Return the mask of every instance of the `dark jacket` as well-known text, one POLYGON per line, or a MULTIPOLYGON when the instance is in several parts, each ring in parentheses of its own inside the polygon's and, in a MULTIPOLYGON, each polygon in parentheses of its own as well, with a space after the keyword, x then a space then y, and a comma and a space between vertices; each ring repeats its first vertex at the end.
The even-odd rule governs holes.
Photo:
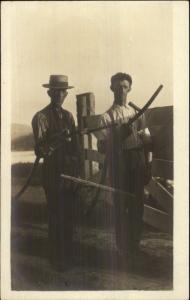
POLYGON ((54 190, 58 188, 60 184, 60 174, 63 173, 69 175, 78 176, 79 169, 78 166, 78 146, 77 137, 75 133, 75 124, 74 119, 71 113, 66 110, 61 108, 59 115, 53 106, 50 104, 40 111, 36 113, 32 120, 32 124, 35 141, 35 150, 36 154, 42 156, 44 160, 43 167, 43 185, 46 191, 54 190), (65 129, 72 136, 69 138, 60 137, 60 135, 65 129))

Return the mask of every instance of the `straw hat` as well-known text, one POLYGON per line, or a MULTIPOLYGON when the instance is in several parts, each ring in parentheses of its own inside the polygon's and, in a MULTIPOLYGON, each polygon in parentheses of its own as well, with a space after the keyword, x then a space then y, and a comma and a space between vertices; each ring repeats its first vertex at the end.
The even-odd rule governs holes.
POLYGON ((43 84, 42 86, 46 88, 53 89, 69 89, 73 88, 73 86, 69 86, 68 83, 68 77, 65 75, 50 75, 49 83, 47 84, 43 84))

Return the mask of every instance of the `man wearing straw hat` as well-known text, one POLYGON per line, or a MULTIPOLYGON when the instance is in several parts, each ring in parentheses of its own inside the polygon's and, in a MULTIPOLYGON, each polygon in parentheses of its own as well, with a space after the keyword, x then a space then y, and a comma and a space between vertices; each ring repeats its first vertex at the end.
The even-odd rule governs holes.
POLYGON ((50 261, 56 269, 63 271, 66 269, 69 257, 72 251, 73 217, 73 212, 74 196, 73 192, 69 186, 62 185, 60 179, 60 174, 63 173, 74 176, 78 176, 77 161, 77 145, 76 134, 71 135, 75 130, 75 123, 72 114, 61 107, 65 99, 68 94, 67 90, 74 87, 68 85, 68 77, 64 75, 51 75, 48 84, 43 84, 43 87, 48 88, 47 94, 50 96, 50 104, 35 114, 32 121, 33 130, 35 141, 35 152, 37 156, 43 157, 43 174, 42 178, 48 206, 48 226, 50 257, 50 261), (60 133, 64 132, 68 134, 60 138, 60 133))

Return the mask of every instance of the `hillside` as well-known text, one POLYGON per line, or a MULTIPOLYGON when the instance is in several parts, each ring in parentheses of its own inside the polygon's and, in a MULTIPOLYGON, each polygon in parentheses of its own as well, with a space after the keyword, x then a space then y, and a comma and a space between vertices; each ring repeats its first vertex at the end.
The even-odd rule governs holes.
POLYGON ((21 124, 17 124, 13 123, 12 125, 11 123, 11 150, 14 151, 23 151, 32 150, 34 146, 34 143, 32 129, 29 125, 21 124))

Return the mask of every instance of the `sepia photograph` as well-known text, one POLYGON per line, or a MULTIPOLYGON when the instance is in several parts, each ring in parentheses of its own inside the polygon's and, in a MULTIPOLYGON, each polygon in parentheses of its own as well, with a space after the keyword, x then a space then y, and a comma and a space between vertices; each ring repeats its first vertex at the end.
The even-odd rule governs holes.
POLYGON ((188 2, 181 1, 1 1, 2 26, 1 30, 2 50, 1 146, 1 275, 2 299, 165 299, 188 300, 188 139, 188 2))

